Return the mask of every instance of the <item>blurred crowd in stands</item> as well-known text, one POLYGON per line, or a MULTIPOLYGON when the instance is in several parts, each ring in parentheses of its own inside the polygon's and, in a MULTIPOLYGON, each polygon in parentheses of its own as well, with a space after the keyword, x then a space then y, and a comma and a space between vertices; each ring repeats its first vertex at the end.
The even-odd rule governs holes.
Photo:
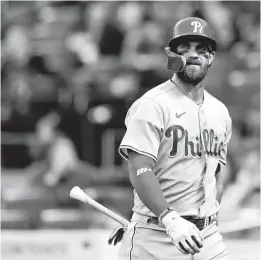
MULTIPOLYGON (((128 175, 117 154, 117 145, 124 132, 124 118, 127 110, 134 100, 151 88, 171 77, 171 73, 166 70, 166 60, 164 49, 172 35, 173 26, 179 20, 188 16, 196 16, 205 19, 215 27, 218 50, 215 61, 209 72, 206 81, 207 90, 228 105, 233 122, 233 136, 229 150, 228 166, 224 171, 226 182, 226 192, 234 194, 244 190, 242 198, 231 204, 242 204, 253 193, 260 194, 260 27, 260 2, 252 1, 239 2, 229 1, 151 1, 98 2, 92 1, 3 1, 1 5, 1 86, 2 178, 12 173, 5 173, 4 169, 17 168, 20 173, 35 176, 44 176, 39 185, 53 187, 59 182, 68 181, 69 171, 73 172, 71 185, 81 183, 88 177, 86 185, 111 180, 112 183, 128 186, 128 175), (102 165, 109 153, 115 153, 117 169, 109 163, 102 165), (107 138, 102 137, 106 129, 114 129, 107 138), (75 179, 74 173, 78 171, 79 179, 75 179), (32 169, 38 169, 32 174, 32 169), (119 130, 116 135, 115 129, 119 130), (104 153, 103 149, 109 150, 104 153)), ((127 193, 128 201, 130 206, 131 193, 127 193)), ((259 200, 256 199, 255 207, 259 207, 259 200)))

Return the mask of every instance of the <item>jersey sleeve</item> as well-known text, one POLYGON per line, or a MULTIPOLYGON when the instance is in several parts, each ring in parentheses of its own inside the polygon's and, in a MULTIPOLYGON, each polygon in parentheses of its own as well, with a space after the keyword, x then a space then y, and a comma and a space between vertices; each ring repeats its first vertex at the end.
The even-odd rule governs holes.
POLYGON ((162 111, 160 107, 154 100, 150 99, 142 99, 132 105, 128 112, 125 120, 125 124, 127 128, 126 132, 123 138, 119 148, 119 152, 122 157, 128 160, 128 149, 132 150, 139 153, 151 157, 155 161, 157 160, 157 156, 159 147, 163 132, 164 126, 163 119, 163 115, 162 111))
POLYGON ((230 115, 228 118, 226 134, 225 140, 222 146, 221 145, 220 153, 220 157, 219 161, 224 165, 226 165, 227 150, 229 142, 231 138, 232 134, 232 121, 230 117, 230 115))

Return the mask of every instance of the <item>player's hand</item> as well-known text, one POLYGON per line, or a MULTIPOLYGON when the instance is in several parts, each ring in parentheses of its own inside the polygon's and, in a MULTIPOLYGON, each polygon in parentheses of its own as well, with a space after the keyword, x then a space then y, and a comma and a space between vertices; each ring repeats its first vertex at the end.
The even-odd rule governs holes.
POLYGON ((192 223, 179 216, 176 211, 172 211, 162 218, 162 222, 166 229, 166 233, 169 235, 173 242, 173 243, 181 253, 194 255, 195 253, 199 253, 201 248, 203 247, 203 238, 198 228, 192 223))
POLYGON ((118 228, 113 231, 110 236, 108 242, 109 245, 113 244, 114 246, 119 242, 121 241, 124 233, 124 228, 122 227, 120 228, 118 228))

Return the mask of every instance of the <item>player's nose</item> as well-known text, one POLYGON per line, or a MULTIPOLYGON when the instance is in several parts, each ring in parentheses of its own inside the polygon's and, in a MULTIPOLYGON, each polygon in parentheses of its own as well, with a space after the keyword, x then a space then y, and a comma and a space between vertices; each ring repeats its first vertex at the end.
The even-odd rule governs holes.
POLYGON ((199 55, 197 51, 193 49, 191 49, 188 54, 188 58, 192 60, 195 59, 195 60, 199 59, 199 55))

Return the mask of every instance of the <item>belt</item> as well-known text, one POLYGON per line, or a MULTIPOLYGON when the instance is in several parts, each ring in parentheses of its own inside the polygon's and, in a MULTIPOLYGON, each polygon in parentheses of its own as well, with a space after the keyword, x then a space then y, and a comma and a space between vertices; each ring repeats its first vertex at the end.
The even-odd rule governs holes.
MULTIPOLYGON (((202 230, 211 224, 215 221, 217 220, 218 213, 217 215, 217 213, 205 218, 196 218, 188 216, 181 216, 185 219, 196 225, 196 227, 200 230, 202 230)), ((161 227, 162 227, 162 225, 159 221, 158 218, 154 217, 150 217, 147 221, 149 223, 155 224, 161 227)))

